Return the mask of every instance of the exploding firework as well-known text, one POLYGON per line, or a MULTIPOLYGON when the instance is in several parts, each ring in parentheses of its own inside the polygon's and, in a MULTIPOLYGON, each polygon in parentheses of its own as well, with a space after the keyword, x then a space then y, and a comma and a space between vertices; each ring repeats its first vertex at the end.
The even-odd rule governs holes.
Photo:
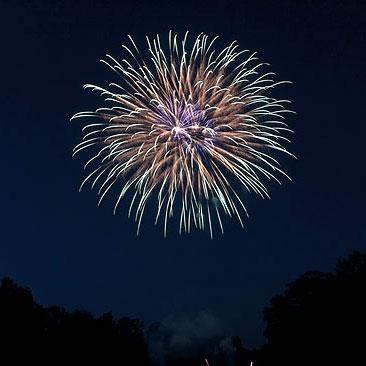
POLYGON ((288 81, 272 81, 273 73, 260 71, 268 64, 258 62, 256 56, 247 50, 240 51, 235 41, 218 52, 213 50, 216 37, 210 40, 207 35, 201 34, 188 46, 188 31, 181 40, 169 31, 168 44, 164 49, 159 36, 147 40, 148 51, 139 51, 133 39, 129 36, 130 46, 123 45, 127 58, 120 61, 109 55, 102 61, 120 77, 120 83, 110 83, 108 89, 88 84, 83 87, 98 92, 105 98, 106 106, 91 112, 76 113, 72 118, 95 118, 92 122, 84 127, 84 139, 74 148, 74 155, 88 148, 92 156, 86 163, 85 168, 95 165, 80 186, 90 181, 92 188, 98 187, 99 204, 113 186, 118 188, 114 213, 125 195, 130 199, 128 212, 136 217, 138 233, 147 203, 151 203, 156 213, 155 223, 162 219, 166 236, 168 221, 174 213, 179 222, 179 231, 189 232, 192 226, 202 229, 207 227, 212 237, 215 225, 223 231, 223 215, 237 218, 243 227, 242 215, 248 215, 243 200, 244 191, 253 192, 263 197, 269 197, 264 180, 273 179, 279 183, 278 175, 287 176, 277 161, 277 152, 290 154, 282 144, 289 140, 282 134, 290 132, 284 120, 284 113, 292 112, 285 107, 289 101, 268 96, 269 90, 288 81), (144 52, 150 56, 144 59, 144 52))

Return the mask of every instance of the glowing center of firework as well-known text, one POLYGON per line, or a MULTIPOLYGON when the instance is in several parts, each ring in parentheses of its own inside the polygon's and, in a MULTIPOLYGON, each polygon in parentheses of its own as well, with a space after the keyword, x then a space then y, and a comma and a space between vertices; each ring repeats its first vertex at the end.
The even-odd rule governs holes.
POLYGON ((182 139, 186 142, 191 142, 208 139, 214 137, 215 135, 215 131, 211 128, 203 126, 193 125, 195 126, 184 127, 176 126, 172 128, 171 133, 173 137, 174 140, 182 140, 182 139))
POLYGON ((203 111, 201 111, 192 107, 188 108, 184 108, 180 107, 173 119, 169 121, 168 125, 170 126, 172 136, 175 141, 183 141, 187 143, 191 143, 197 141, 203 141, 207 139, 213 138, 215 135, 215 131, 210 127, 211 121, 207 119, 203 111))

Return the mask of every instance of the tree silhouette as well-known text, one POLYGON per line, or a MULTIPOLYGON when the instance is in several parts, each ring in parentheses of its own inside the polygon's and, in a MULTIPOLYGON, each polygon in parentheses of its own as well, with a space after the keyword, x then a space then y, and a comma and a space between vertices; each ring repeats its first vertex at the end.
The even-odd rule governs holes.
POLYGON ((268 343, 263 347, 259 359, 259 364, 268 365, 294 365, 298 366, 307 365, 355 365, 366 364, 366 344, 364 334, 366 323, 366 255, 354 251, 346 260, 340 261, 337 265, 334 273, 308 272, 295 281, 289 284, 284 294, 274 297, 271 302, 271 306, 264 310, 264 317, 266 324, 265 335, 268 343))
POLYGON ((107 313, 98 318, 87 312, 81 311, 70 312, 56 307, 44 308, 34 302, 30 289, 19 286, 7 277, 2 280, 0 287, 0 360, 10 360, 10 362, 1 364, 15 365, 22 359, 26 360, 27 364, 34 362, 51 365, 60 364, 66 365, 78 362, 82 365, 99 363, 101 365, 149 365, 147 346, 144 336, 142 323, 138 320, 125 318, 115 321, 111 313, 107 313))

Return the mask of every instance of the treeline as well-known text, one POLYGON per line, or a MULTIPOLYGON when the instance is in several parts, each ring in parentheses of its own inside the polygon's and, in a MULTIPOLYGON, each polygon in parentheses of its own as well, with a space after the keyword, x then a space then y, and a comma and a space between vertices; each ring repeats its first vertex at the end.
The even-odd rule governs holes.
POLYGON ((94 317, 91 313, 80 311, 69 312, 59 307, 44 307, 36 303, 29 288, 19 286, 11 279, 7 277, 2 279, 0 287, 0 363, 6 365, 17 365, 21 360, 27 364, 59 364, 70 365, 78 361, 80 365, 94 364, 105 365, 149 365, 148 351, 142 324, 139 320, 126 318, 115 320, 111 313, 107 313, 98 318, 94 317), (5 358, 10 363, 2 363, 1 358, 5 358))
MULTIPOLYGON (((252 360, 255 366, 278 366, 357 365, 366 364, 366 255, 355 251, 346 259, 339 262, 333 273, 309 272, 287 286, 285 293, 274 297, 269 307, 264 310, 266 344, 260 350, 248 350, 243 346, 239 337, 216 337, 199 346, 194 353, 181 354, 169 353, 160 358, 160 364, 168 366, 206 366, 205 357, 211 366, 249 366, 252 360)), ((157 355, 152 355, 148 342, 149 335, 160 330, 158 324, 146 329, 139 320, 126 318, 114 319, 110 312, 98 317, 83 311, 70 312, 58 307, 43 307, 35 302, 30 289, 18 285, 11 279, 7 277, 0 282, 0 364, 8 365, 25 364, 69 365, 73 364, 88 365, 86 364, 140 366, 156 364, 157 355)))

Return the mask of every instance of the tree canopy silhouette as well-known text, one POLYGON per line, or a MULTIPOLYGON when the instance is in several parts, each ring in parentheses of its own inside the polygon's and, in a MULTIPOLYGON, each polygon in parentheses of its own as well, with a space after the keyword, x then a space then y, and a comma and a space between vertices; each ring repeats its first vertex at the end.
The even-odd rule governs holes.
POLYGON ((267 365, 294 365, 298 366, 307 365, 355 365, 366 364, 366 345, 364 333, 366 326, 366 255, 354 251, 346 260, 339 261, 333 273, 311 272, 306 273, 296 280, 288 285, 285 293, 274 297, 271 302, 271 306, 264 310, 264 317, 266 324, 265 335, 268 343, 263 347, 260 358, 260 364, 267 365))
POLYGON ((27 359, 27 363, 34 361, 50 364, 71 364, 78 360, 83 364, 99 361, 103 365, 149 365, 147 346, 144 336, 142 323, 135 319, 124 318, 119 320, 114 320, 111 313, 107 313, 98 318, 87 312, 81 311, 70 312, 57 307, 51 307, 45 308, 34 302, 32 294, 29 288, 19 286, 7 276, 2 281, 0 287, 0 357, 13 360, 11 364, 15 364, 21 358, 27 359))

